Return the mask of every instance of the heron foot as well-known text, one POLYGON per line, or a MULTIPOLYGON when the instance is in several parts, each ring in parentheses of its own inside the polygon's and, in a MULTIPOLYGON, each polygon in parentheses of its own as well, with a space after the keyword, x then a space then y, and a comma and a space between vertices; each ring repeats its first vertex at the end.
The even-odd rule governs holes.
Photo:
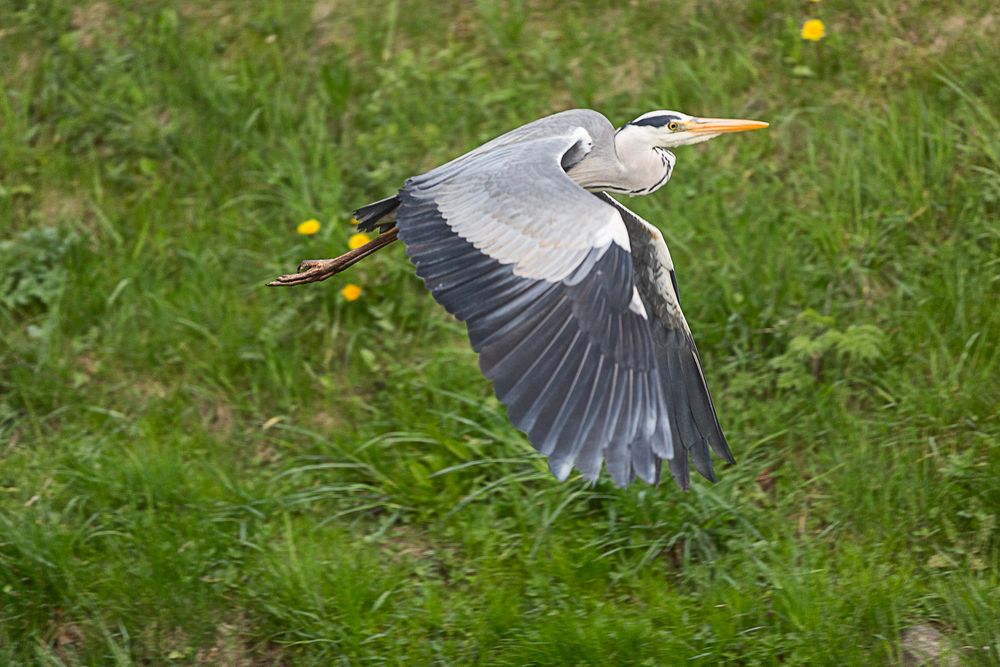
POLYGON ((342 271, 396 239, 398 230, 394 227, 387 232, 382 234, 360 247, 338 257, 330 259, 314 259, 301 261, 296 273, 282 275, 267 284, 267 286, 293 286, 322 281, 342 271))
POLYGON ((300 263, 296 273, 281 275, 266 285, 270 286, 291 286, 323 281, 337 273, 344 268, 344 262, 339 258, 331 259, 317 259, 305 260, 300 263))

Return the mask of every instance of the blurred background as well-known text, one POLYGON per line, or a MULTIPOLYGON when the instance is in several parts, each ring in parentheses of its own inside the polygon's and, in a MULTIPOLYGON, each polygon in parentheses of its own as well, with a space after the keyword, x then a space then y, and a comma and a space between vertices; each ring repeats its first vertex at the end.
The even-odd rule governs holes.
POLYGON ((455 1, 144 1, 0 0, 0 662, 11 665, 704 664, 997 664, 1000 660, 1000 388, 1000 67, 1000 15, 994 2, 455 1), (720 483, 616 489, 608 481, 556 483, 490 392, 460 325, 432 302, 398 246, 325 283, 280 291, 262 285, 306 258, 335 256, 348 248, 351 209, 394 192, 403 180, 541 115, 585 105, 620 123, 656 108, 771 121, 769 131, 677 150, 678 164, 668 188, 628 204, 664 230, 721 419, 739 463, 720 470, 720 483))

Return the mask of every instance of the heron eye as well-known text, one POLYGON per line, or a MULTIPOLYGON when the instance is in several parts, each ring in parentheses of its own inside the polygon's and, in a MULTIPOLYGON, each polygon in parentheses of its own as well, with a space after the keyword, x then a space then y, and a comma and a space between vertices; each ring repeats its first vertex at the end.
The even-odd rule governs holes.
POLYGON ((667 128, 671 131, 678 131, 680 128, 680 123, 677 121, 671 121, 667 124, 667 128))

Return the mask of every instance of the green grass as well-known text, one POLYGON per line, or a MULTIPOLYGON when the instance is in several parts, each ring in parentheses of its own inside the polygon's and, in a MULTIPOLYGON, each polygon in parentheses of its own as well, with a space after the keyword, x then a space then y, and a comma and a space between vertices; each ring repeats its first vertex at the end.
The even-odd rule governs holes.
POLYGON ((1000 662, 1000 306, 1000 20, 991 2, 547 2, 98 2, 0 0, 0 663, 13 665, 282 664, 899 665, 907 628, 933 624, 967 665, 1000 662), (739 461, 713 486, 699 480, 687 494, 675 488, 555 482, 495 401, 458 324, 435 305, 396 246, 329 283, 282 291, 262 285, 303 258, 337 255, 345 248, 352 208, 391 193, 405 179, 516 125, 573 105, 596 107, 620 123, 655 107, 770 120, 770 130, 680 150, 673 182, 659 194, 629 203, 666 233, 722 420, 739 461), (799 24, 816 14, 827 22, 828 37, 817 45, 799 40, 799 24), (324 226, 314 238, 295 234, 296 223, 316 216, 324 226), (338 290, 348 280, 364 287, 362 300, 345 304, 338 290))

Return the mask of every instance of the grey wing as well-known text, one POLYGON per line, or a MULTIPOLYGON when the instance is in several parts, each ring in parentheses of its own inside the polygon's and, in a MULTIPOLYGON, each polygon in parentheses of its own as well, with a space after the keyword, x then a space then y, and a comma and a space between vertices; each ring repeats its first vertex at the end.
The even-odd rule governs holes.
POLYGON ((594 143, 595 152, 605 154, 613 150, 614 127, 606 117, 596 111, 588 109, 571 109, 543 117, 511 130, 485 143, 439 168, 443 169, 454 163, 478 156, 504 146, 571 133, 577 128, 583 128, 591 137, 594 143))
POLYGON ((573 127, 491 148, 409 180, 401 191, 396 223, 408 255, 436 300, 465 323, 483 373, 491 380, 513 423, 526 434, 535 448, 548 457, 551 471, 563 480, 575 465, 587 479, 597 479, 604 458, 614 481, 623 487, 636 476, 650 482, 658 482, 662 460, 673 456, 666 398, 659 375, 652 329, 636 288, 627 232, 617 210, 592 196, 569 179, 564 169, 591 151, 591 136, 583 127, 573 127))
MULTIPOLYGON (((570 133, 580 127, 589 134, 594 144, 586 150, 592 151, 591 157, 610 159, 615 157, 613 143, 615 128, 601 113, 587 109, 571 109, 541 118, 509 131, 435 169, 436 174, 456 169, 467 162, 480 159, 484 154, 502 147, 570 133)), ((378 228, 380 232, 386 231, 394 224, 400 200, 398 194, 360 208, 353 213, 360 232, 370 232, 378 228)), ((585 153, 572 151, 563 158, 566 168, 585 153)))
POLYGON ((635 265, 637 288, 654 321, 654 339, 661 378, 665 385, 674 445, 679 450, 670 462, 670 469, 677 482, 686 488, 689 484, 689 457, 696 470, 706 478, 716 481, 708 446, 719 456, 732 464, 734 457, 722 432, 703 372, 699 353, 680 305, 676 276, 669 251, 658 229, 604 192, 595 196, 619 210, 628 232, 635 265))

